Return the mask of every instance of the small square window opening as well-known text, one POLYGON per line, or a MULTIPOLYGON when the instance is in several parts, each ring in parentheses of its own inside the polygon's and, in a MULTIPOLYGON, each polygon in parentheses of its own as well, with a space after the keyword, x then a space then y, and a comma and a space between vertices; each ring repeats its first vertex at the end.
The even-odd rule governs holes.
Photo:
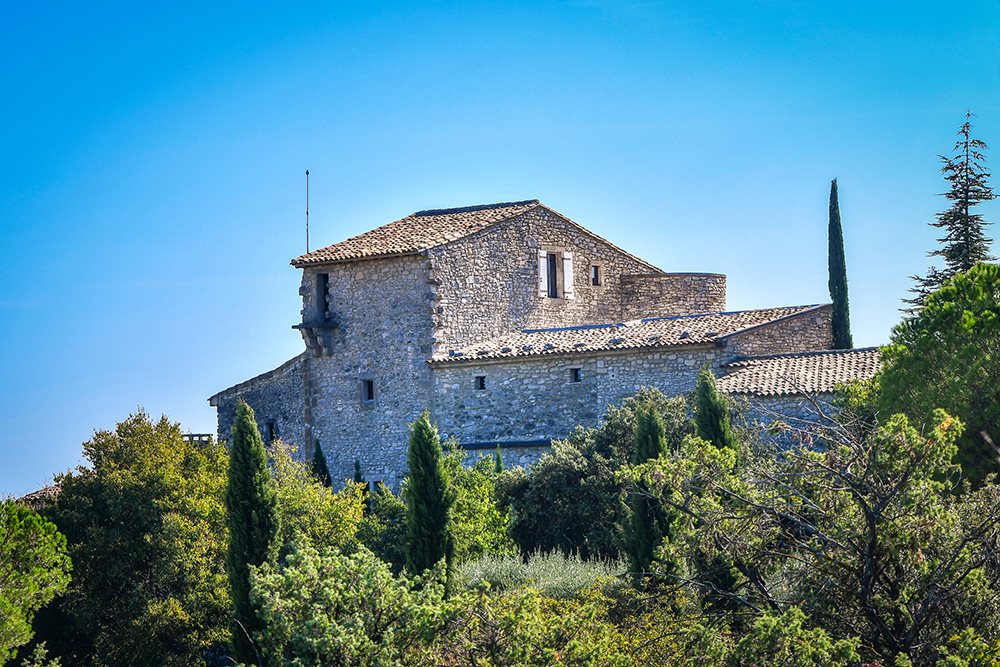
POLYGON ((486 376, 475 376, 475 390, 486 390, 486 376))
POLYGON ((582 381, 582 368, 570 368, 570 383, 578 383, 582 381))
POLYGON ((362 402, 373 402, 375 398, 374 389, 374 380, 361 380, 362 386, 362 402))

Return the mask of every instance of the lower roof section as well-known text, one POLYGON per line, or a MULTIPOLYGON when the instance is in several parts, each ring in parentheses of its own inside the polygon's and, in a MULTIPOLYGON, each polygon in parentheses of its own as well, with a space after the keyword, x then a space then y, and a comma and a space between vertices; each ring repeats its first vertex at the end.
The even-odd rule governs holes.
POLYGON ((773 396, 834 393, 839 385, 855 380, 866 380, 874 376, 881 366, 880 356, 878 347, 822 351, 747 358, 728 363, 723 367, 727 374, 717 380, 717 388, 724 393, 760 396, 773 396))

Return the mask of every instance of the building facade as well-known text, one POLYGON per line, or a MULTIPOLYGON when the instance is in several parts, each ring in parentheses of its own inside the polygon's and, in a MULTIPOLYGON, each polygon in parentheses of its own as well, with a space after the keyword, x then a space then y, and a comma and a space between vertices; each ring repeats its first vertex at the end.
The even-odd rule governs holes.
POLYGON ((409 424, 427 410, 443 434, 470 451, 503 448, 505 459, 527 464, 539 458, 552 440, 565 437, 576 425, 596 426, 605 410, 644 386, 654 386, 671 395, 692 390, 698 368, 709 362, 725 390, 778 406, 805 405, 807 392, 828 396, 837 382, 873 374, 878 355, 872 350, 819 353, 831 348, 830 306, 823 304, 726 313, 726 276, 716 274, 668 273, 623 250, 535 200, 460 208, 422 211, 334 245, 295 258, 291 264, 301 270, 302 321, 294 325, 303 337, 305 351, 280 367, 214 395, 208 400, 218 409, 219 439, 226 440, 240 399, 253 406, 265 441, 279 438, 310 453, 318 440, 335 479, 351 477, 357 460, 365 477, 396 485, 405 476, 409 424))

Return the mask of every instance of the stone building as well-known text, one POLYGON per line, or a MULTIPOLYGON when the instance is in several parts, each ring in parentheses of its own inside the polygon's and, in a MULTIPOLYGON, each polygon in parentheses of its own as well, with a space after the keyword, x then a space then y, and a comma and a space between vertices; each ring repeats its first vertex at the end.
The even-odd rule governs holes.
POLYGON ((421 212, 292 260, 301 271, 302 321, 294 326, 303 336, 305 351, 278 368, 213 395, 209 400, 218 410, 219 439, 228 438, 238 398, 253 406, 265 441, 278 438, 310 451, 318 439, 334 477, 348 478, 357 460, 365 477, 395 484, 405 475, 409 424, 428 410, 444 436, 453 436, 467 450, 504 448, 505 459, 529 464, 577 425, 596 426, 605 409, 645 386, 655 386, 670 395, 692 390, 698 368, 709 361, 724 391, 751 396, 763 415, 770 410, 801 415, 807 393, 829 396, 837 383, 873 374, 878 364, 876 350, 831 351, 831 308, 827 303, 726 313, 726 280, 720 274, 668 273, 623 250, 535 200, 421 212))

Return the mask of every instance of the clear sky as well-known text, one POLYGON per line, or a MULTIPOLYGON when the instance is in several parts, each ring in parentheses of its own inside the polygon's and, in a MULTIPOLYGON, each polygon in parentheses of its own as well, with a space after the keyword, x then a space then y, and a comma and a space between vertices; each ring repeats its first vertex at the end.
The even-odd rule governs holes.
MULTIPOLYGON (((298 274, 287 262, 304 250, 304 169, 311 169, 311 247, 327 245, 422 209, 536 198, 624 248, 668 270, 727 273, 730 310, 827 302, 826 227, 829 180, 839 178, 855 345, 886 343, 913 274, 925 272, 937 232, 926 224, 946 205, 938 155, 950 151, 967 107, 975 113, 974 134, 992 145, 989 162, 1000 174, 1000 1, 876 2, 749 1, 422 3, 194 3, 183 0, 169 3, 101 2, 6 3, 0 31, 0 496, 31 491, 80 460, 81 443, 141 407, 156 417, 163 412, 191 432, 215 432, 208 395, 281 364, 302 349, 301 337, 289 327, 299 319, 298 274)), ((1000 201, 980 207, 989 220, 1000 221, 1000 201)))

